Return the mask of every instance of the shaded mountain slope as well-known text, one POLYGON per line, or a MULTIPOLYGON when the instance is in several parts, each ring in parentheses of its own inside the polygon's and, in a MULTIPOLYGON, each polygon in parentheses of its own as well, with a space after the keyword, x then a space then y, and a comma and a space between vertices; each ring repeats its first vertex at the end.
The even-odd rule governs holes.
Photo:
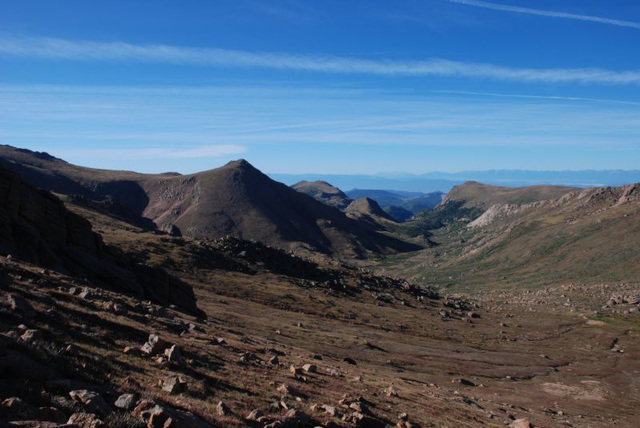
POLYGON ((382 230, 386 230, 389 222, 395 222, 395 220, 381 208, 375 200, 364 197, 366 198, 361 198, 354 201, 347 207, 345 211, 348 216, 352 218, 367 222, 369 224, 373 227, 382 230))
POLYGON ((442 192, 431 192, 418 197, 407 200, 401 207, 415 214, 416 213, 425 210, 434 208, 441 203, 446 194, 442 192))
POLYGON ((14 173, 0 166, 0 248, 0 254, 76 276, 96 283, 103 287, 119 290, 133 295, 167 305, 173 304, 188 312, 201 314, 196 305, 195 296, 191 287, 172 277, 162 270, 135 263, 120 254, 119 250, 104 245, 101 236, 93 231, 90 223, 82 217, 68 210, 61 200, 46 191, 37 189, 25 183, 14 173))
POLYGON ((306 194, 321 202, 339 209, 344 210, 353 200, 338 188, 324 181, 317 181, 311 182, 305 181, 301 181, 291 186, 291 187, 299 192, 306 194))
POLYGON ((187 236, 215 239, 228 235, 260 241, 274 246, 323 252, 346 257, 363 257, 367 255, 415 249, 416 247, 377 233, 364 223, 348 218, 340 211, 270 179, 245 161, 234 161, 221 168, 188 176, 152 181, 144 183, 151 202, 143 214, 161 225, 170 223, 175 225, 187 236))
POLYGON ((404 208, 396 206, 389 206, 384 208, 384 211, 392 218, 396 221, 401 222, 405 221, 409 219, 413 216, 412 212, 404 208))
POLYGON ((270 179, 245 161, 232 162, 221 168, 185 176, 174 174, 139 174, 131 172, 98 170, 75 166, 46 154, 17 149, 7 146, 0 146, 0 162, 20 174, 32 185, 60 193, 78 195, 85 199, 85 205, 95 208, 96 202, 113 215, 139 225, 151 221, 161 229, 195 238, 213 239, 229 235, 246 239, 258 240, 280 248, 316 251, 347 258, 359 258, 401 251, 415 250, 419 247, 376 232, 369 224, 348 218, 342 212, 270 179))

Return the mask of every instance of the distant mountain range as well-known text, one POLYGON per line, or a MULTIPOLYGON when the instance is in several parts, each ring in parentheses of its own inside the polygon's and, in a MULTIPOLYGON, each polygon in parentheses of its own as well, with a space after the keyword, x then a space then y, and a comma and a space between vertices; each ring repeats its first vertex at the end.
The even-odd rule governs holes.
POLYGON ((417 175, 402 173, 385 173, 373 175, 297 174, 270 174, 271 178, 289 185, 302 181, 313 181, 324 180, 347 192, 353 189, 376 189, 427 193, 439 191, 448 192, 452 187, 468 181, 478 181, 483 183, 511 187, 535 185, 556 185, 578 187, 618 186, 632 183, 640 182, 640 170, 598 170, 564 171, 510 170, 487 170, 485 171, 465 171, 452 173, 440 172, 433 172, 417 175))

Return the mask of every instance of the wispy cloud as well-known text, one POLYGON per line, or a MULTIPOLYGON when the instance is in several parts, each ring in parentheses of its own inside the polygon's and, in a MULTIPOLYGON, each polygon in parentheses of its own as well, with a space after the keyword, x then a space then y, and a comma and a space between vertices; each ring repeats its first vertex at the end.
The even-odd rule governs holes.
POLYGON ((603 17, 577 14, 567 13, 555 11, 527 8, 523 7, 506 5, 474 0, 447 0, 448 2, 494 10, 528 14, 555 18, 559 18, 598 23, 632 28, 640 30, 640 23, 638 22, 613 19, 603 17))
POLYGON ((525 94, 499 93, 470 91, 448 90, 433 90, 434 93, 468 95, 474 95, 487 97, 508 98, 536 99, 541 100, 572 101, 580 101, 621 104, 636 105, 640 105, 640 102, 634 101, 621 100, 601 98, 574 97, 566 96, 535 95, 525 94))
POLYGON ((109 159, 127 158, 128 159, 142 159, 146 160, 153 159, 188 159, 211 158, 241 154, 247 151, 246 147, 238 145, 205 145, 189 148, 165 148, 161 147, 138 149, 134 148, 108 149, 99 148, 93 149, 69 149, 57 151, 62 156, 91 156, 109 159))
POLYGON ((539 69, 529 68, 514 68, 490 64, 454 61, 442 59, 430 59, 422 61, 373 60, 348 57, 299 55, 263 52, 255 52, 210 48, 186 47, 167 45, 142 45, 119 42, 102 42, 80 41, 50 38, 1 37, 0 42, 0 56, 32 59, 113 62, 133 62, 203 66, 261 68, 329 73, 398 76, 430 76, 476 78, 539 83, 581 83, 627 85, 640 85, 640 70, 625 71, 591 68, 566 69, 562 68, 539 69))

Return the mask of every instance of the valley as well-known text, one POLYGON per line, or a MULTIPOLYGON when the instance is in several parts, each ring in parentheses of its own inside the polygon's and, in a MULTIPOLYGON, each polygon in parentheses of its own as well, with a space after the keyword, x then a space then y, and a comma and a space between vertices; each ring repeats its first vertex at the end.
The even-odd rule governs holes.
POLYGON ((639 238, 639 185, 582 189, 562 187, 501 188, 472 182, 457 186, 432 209, 422 210, 403 221, 396 221, 370 196, 353 199, 327 183, 293 189, 269 179, 244 160, 191 176, 90 170, 50 156, 4 146, 0 149, 3 203, 0 218, 0 283, 3 291, 0 312, 0 422, 8 426, 221 427, 229 426, 354 427, 594 427, 636 426, 640 388, 640 282, 636 249, 639 238))

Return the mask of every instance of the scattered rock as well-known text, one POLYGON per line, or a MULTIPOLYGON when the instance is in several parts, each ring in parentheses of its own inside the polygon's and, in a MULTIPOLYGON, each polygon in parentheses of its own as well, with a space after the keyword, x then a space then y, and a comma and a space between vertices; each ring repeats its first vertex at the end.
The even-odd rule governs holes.
POLYGON ((144 354, 151 355, 156 355, 160 353, 167 347, 167 343, 163 340, 156 334, 150 334, 147 342, 142 346, 141 350, 144 354))
POLYGON ((86 289, 84 289, 79 295, 78 293, 78 297, 85 300, 93 300, 93 295, 90 290, 86 289))
POLYGON ((164 353, 168 360, 170 364, 177 366, 183 369, 186 367, 186 363, 177 345, 174 345, 169 348, 165 349, 164 353))
POLYGON ((388 397, 397 397, 398 395, 396 390, 393 385, 392 385, 385 389, 384 388, 384 392, 387 396, 388 397))
POLYGON ((509 428, 533 428, 533 425, 528 420, 524 419, 515 419, 509 426, 509 428))
POLYGON ((8 419, 13 420, 28 419, 32 418, 35 414, 35 408, 31 406, 24 402, 21 398, 17 397, 10 397, 3 401, 0 407, 0 415, 8 419))
POLYGON ((130 377, 126 377, 122 382, 121 385, 124 390, 128 390, 128 391, 141 389, 140 388, 140 384, 134 379, 130 377))
POLYGON ((136 394, 127 393, 119 396, 114 405, 118 408, 126 410, 130 410, 135 406, 136 402, 136 394))
POLYGON ((335 377, 339 377, 343 374, 336 368, 327 368, 326 371, 329 376, 335 377))
POLYGON ((303 366, 303 370, 308 373, 316 373, 317 371, 317 366, 313 364, 306 364, 303 366))
POLYGON ((386 425, 381 421, 372 417, 363 414, 358 412, 354 412, 348 419, 350 422, 354 423, 355 427, 360 428, 382 428, 386 425))
POLYGON ((277 355, 272 357, 269 360, 269 364, 274 365, 279 365, 279 359, 277 355))
POLYGON ((140 349, 130 346, 128 346, 123 349, 123 353, 129 355, 139 355, 140 353, 140 349))
POLYGON ((147 427, 154 428, 158 427, 167 428, 211 428, 211 425, 208 424, 189 412, 179 410, 166 406, 155 405, 155 406, 145 410, 140 413, 140 419, 147 423, 147 427))
POLYGON ((230 414, 231 414, 231 410, 229 408, 224 402, 220 401, 217 405, 216 408, 217 414, 220 416, 226 416, 230 414))
POLYGON ((349 357, 347 357, 343 359, 343 361, 351 365, 357 365, 356 361, 353 359, 349 357))
POLYGON ((459 379, 454 379, 453 378, 452 383, 457 383, 464 386, 475 387, 476 385, 475 383, 466 379, 462 378, 457 378, 459 379))
POLYGON ((305 413, 299 410, 295 409, 290 409, 285 415, 284 419, 285 423, 289 426, 298 426, 302 427, 307 425, 309 418, 305 413))
POLYGON ((169 376, 164 378, 162 382, 162 390, 173 394, 181 393, 187 390, 187 382, 181 378, 177 376, 169 376))
POLYGON ((12 293, 8 293, 3 296, 3 303, 9 307, 12 310, 20 314, 26 318, 30 319, 35 317, 36 313, 30 304, 24 299, 18 295, 12 293))
POLYGON ((54 407, 39 407, 36 412, 36 420, 56 422, 60 424, 64 424, 68 419, 66 415, 60 410, 54 407))
POLYGON ((334 406, 324 405, 323 404, 322 408, 324 411, 326 413, 332 416, 335 416, 336 414, 336 409, 334 406))
POLYGON ((21 335, 20 339, 25 342, 30 343, 31 343, 42 340, 42 335, 40 331, 41 330, 32 329, 28 329, 21 335))
POLYGON ((69 393, 69 395, 72 399, 82 405, 88 413, 95 413, 100 416, 107 416, 113 411, 102 397, 96 392, 85 390, 74 390, 69 393))
POLYGON ((148 400, 141 400, 131 413, 135 418, 139 419, 143 419, 143 413, 147 410, 151 409, 156 404, 152 401, 148 400))
POLYGON ((105 426, 101 419, 96 415, 92 413, 75 413, 67 420, 67 425, 72 425, 77 426, 83 428, 101 428, 105 426))
POLYGON ((295 392, 295 390, 291 387, 285 384, 281 384, 276 390, 284 395, 292 395, 290 396, 296 395, 295 392))
POLYGON ((257 409, 255 410, 253 410, 246 418, 247 420, 256 421, 260 418, 265 416, 264 415, 263 412, 257 409))

